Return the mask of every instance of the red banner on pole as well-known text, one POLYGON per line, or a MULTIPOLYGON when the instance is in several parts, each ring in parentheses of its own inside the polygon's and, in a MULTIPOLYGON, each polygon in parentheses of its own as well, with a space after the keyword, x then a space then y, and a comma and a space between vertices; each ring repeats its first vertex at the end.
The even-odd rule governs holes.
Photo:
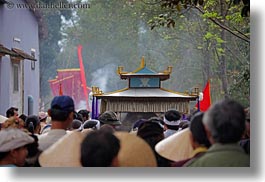
MULTIPOLYGON (((208 80, 203 92, 203 100, 201 101, 199 101, 199 107, 200 111, 204 112, 207 111, 211 104, 211 100, 210 87, 210 81, 208 80)), ((196 104, 197 109, 198 108, 198 104, 196 104)))

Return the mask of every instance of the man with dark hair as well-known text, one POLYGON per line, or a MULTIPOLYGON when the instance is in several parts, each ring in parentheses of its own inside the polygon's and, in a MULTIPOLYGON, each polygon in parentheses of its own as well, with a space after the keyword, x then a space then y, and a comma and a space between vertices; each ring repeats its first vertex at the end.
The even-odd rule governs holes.
POLYGON ((69 96, 63 96, 58 96, 54 97, 51 103, 51 107, 48 111, 48 113, 51 118, 51 130, 46 133, 39 136, 39 148, 42 152, 66 134, 66 132, 67 128, 71 127, 71 124, 73 120, 75 108, 73 99, 69 96))
POLYGON ((192 162, 188 167, 249 167, 250 163, 250 159, 249 157, 240 146, 239 142, 244 132, 245 128, 245 117, 244 108, 238 102, 229 99, 225 99, 212 105, 208 111, 204 114, 203 118, 203 122, 208 138, 212 145, 205 154, 192 162))
POLYGON ((78 114, 81 114, 83 118, 83 121, 85 121, 89 120, 89 114, 90 112, 88 110, 84 109, 81 110, 80 111, 79 109, 78 114))
POLYGON ((76 130, 77 131, 81 131, 82 129, 82 121, 75 119, 72 121, 71 128, 68 129, 71 131, 76 130))
POLYGON ((18 117, 18 108, 14 107, 10 107, 6 112, 6 117, 9 118, 13 116, 18 117))
POLYGON ((76 119, 82 122, 82 124, 83 124, 85 120, 84 119, 82 115, 83 114, 77 113, 79 112, 74 111, 74 119, 76 119))
POLYGON ((174 109, 169 109, 171 110, 166 111, 164 115, 164 125, 165 133, 164 131, 165 138, 175 133, 179 130, 179 125, 181 120, 179 119, 181 119, 181 115, 178 111, 174 109))
POLYGON ((97 131, 93 131, 87 134, 87 136, 86 136, 81 144, 81 163, 83 167, 117 167, 119 166, 118 161, 118 153, 120 149, 120 142, 118 138, 110 132, 106 132, 99 130, 97 131))
POLYGON ((136 135, 140 137, 146 141, 152 149, 155 155, 157 162, 158 167, 170 167, 172 161, 169 160, 165 158, 158 154, 155 150, 155 145, 159 142, 164 139, 164 131, 162 123, 163 122, 160 118, 156 117, 151 117, 151 118, 141 123, 138 128, 136 135))
POLYGON ((88 120, 86 120, 83 125, 83 129, 89 129, 90 128, 94 130, 98 130, 99 129, 99 125, 100 125, 98 120, 92 119, 88 120))
POLYGON ((36 135, 40 134, 41 127, 39 117, 35 115, 31 115, 29 116, 28 116, 25 122, 25 128, 32 134, 38 134, 36 135))

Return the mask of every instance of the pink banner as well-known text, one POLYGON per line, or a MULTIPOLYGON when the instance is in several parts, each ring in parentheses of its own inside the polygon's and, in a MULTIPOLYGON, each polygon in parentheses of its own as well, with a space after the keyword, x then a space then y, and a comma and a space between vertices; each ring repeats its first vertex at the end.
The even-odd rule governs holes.
MULTIPOLYGON (((57 75, 56 79, 50 80, 49 79, 50 87, 54 96, 58 96, 59 95, 60 87, 60 83, 63 95, 68 95, 72 97, 75 103, 76 110, 84 109, 88 109, 90 111, 89 105, 87 105, 87 101, 86 96, 84 93, 83 86, 81 80, 81 76, 80 69, 61 69, 57 70, 57 75)), ((90 88, 86 88, 86 91, 87 95, 90 91, 90 88)))

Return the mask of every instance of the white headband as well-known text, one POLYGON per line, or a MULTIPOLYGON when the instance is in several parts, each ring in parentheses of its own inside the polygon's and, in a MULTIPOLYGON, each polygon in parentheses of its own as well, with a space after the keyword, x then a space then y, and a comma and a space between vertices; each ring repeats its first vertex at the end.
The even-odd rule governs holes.
POLYGON ((164 123, 168 125, 175 126, 179 125, 181 120, 173 121, 168 121, 164 116, 163 122, 164 120, 164 123))

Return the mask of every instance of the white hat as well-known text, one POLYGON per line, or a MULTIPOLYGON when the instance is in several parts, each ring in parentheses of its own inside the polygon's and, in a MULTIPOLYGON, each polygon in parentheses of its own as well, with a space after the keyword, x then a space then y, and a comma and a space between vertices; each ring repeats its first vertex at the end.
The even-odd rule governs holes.
POLYGON ((33 137, 29 136, 28 134, 23 131, 19 129, 13 128, 7 128, 9 129, 4 129, 0 131, 0 152, 7 152, 12 150, 26 145, 34 142, 34 141, 33 137))
POLYGON ((51 146, 40 154, 39 158, 39 162, 42 167, 82 167, 80 160, 81 158, 81 144, 86 135, 93 130, 87 129, 81 132, 77 131, 70 131, 51 146))
POLYGON ((7 118, 4 116, 0 115, 0 123, 4 123, 8 118, 7 118))
POLYGON ((192 155, 193 148, 191 144, 190 137, 190 132, 189 128, 186 128, 162 140, 158 143, 156 144, 155 149, 157 153, 164 157, 173 161, 178 161, 190 158, 192 155))
MULTIPOLYGON (((82 167, 80 159, 81 159, 81 144, 84 138, 91 130, 87 130, 83 132, 72 131, 67 134, 60 139, 50 147, 41 153, 39 158, 39 162, 42 167, 82 167)), ((126 132, 115 132, 114 134, 120 141, 121 147, 118 154, 119 165, 122 167, 157 167, 156 159, 154 153, 151 148, 144 140, 137 136, 126 132)))
POLYGON ((125 132, 115 132, 114 134, 120 141, 120 149, 118 155, 119 166, 122 167, 155 167, 158 165, 157 164, 154 152, 149 145, 143 139, 139 137, 134 134, 132 134, 125 132))
POLYGON ((82 133, 82 132, 75 131, 71 131, 65 135, 61 138, 55 143, 47 149, 42 152, 39 157, 39 162, 42 167, 82 167, 80 160, 81 158, 81 147, 80 147, 83 140, 87 133, 87 132, 82 133))

